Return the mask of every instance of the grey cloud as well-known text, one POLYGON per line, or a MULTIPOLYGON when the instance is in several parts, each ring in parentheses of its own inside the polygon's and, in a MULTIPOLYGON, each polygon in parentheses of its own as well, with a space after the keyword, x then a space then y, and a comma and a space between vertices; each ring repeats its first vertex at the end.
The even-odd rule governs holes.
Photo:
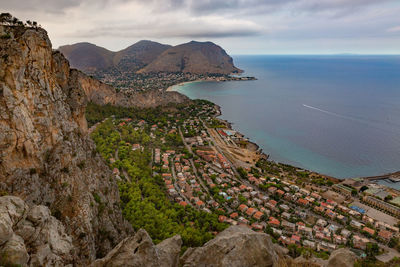
POLYGON ((197 23, 197 25, 191 24, 193 25, 178 26, 170 24, 160 23, 124 26, 118 25, 95 28, 87 31, 79 31, 72 34, 73 37, 84 38, 91 38, 105 36, 124 38, 166 38, 164 37, 173 38, 215 38, 238 37, 255 36, 261 34, 261 31, 252 27, 243 26, 239 28, 235 27, 223 27, 216 25, 215 26, 202 23, 197 23))

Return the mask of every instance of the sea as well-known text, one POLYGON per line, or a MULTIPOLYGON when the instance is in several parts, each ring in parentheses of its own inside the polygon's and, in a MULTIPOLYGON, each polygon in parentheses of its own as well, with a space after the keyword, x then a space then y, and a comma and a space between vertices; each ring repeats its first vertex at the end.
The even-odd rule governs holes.
POLYGON ((243 76, 256 76, 256 81, 196 82, 174 86, 174 90, 178 91, 193 99, 208 99, 222 108, 222 118, 232 123, 234 128, 259 145, 263 150, 273 160, 339 178, 350 178, 380 175, 400 170, 400 56, 354 55, 311 56, 297 55, 256 55, 248 56, 233 56, 235 65, 244 70, 243 76))

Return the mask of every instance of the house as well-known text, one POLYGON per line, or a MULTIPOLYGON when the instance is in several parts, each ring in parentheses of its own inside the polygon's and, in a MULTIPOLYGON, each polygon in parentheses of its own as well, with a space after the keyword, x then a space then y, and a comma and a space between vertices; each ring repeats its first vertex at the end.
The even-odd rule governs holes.
POLYGON ((277 219, 273 217, 270 217, 268 223, 268 224, 272 226, 279 227, 280 225, 280 221, 277 219))
POLYGON ((279 189, 280 190, 276 190, 276 194, 281 197, 285 194, 285 192, 279 189))
POLYGON ((308 200, 301 198, 300 197, 297 201, 297 203, 303 206, 308 206, 309 202, 308 200))
POLYGON ((375 231, 372 229, 368 227, 364 227, 362 230, 365 232, 366 232, 372 236, 374 235, 375 231))
POLYGON ((355 227, 353 228, 361 229, 364 225, 361 223, 357 221, 353 220, 350 221, 350 226, 355 227))
POLYGON ((255 230, 258 231, 262 231, 264 229, 264 225, 258 223, 254 223, 250 226, 255 230))
POLYGON ((239 205, 238 209, 243 213, 247 211, 248 207, 244 204, 240 204, 242 205, 239 205))
POLYGON ((185 201, 180 201, 179 204, 180 205, 184 207, 185 207, 189 204, 185 201))
POLYGON ((289 211, 290 209, 290 207, 285 204, 283 204, 279 205, 280 208, 285 211, 289 211))
POLYGON ((288 220, 291 218, 291 214, 288 213, 288 212, 284 212, 281 214, 281 218, 282 217, 288 220))
POLYGON ((345 237, 345 238, 349 238, 352 233, 351 231, 350 233, 350 231, 346 229, 342 229, 341 231, 341 235, 345 237))
POLYGON ((196 202, 196 206, 199 208, 203 208, 205 205, 206 204, 202 201, 200 200, 196 202))
POLYGON ((293 234, 291 237, 291 238, 296 244, 300 245, 301 239, 301 237, 297 235, 293 234))
POLYGON ((303 242, 303 246, 308 248, 315 249, 316 245, 315 246, 315 242, 307 240, 304 240, 303 242))
POLYGON ((334 235, 333 238, 335 244, 345 244, 347 242, 346 238, 340 235, 334 235))
POLYGON ((318 194, 314 192, 311 193, 311 197, 312 197, 319 201, 321 198, 322 197, 318 194))
POLYGON ((369 239, 360 237, 361 236, 355 235, 353 237, 353 245, 355 248, 359 248, 360 249, 365 250, 367 243, 371 242, 370 241, 369 239))
POLYGON ((312 228, 301 225, 298 225, 298 232, 304 235, 306 235, 310 237, 312 237, 312 228))
POLYGON ((286 230, 293 232, 296 230, 296 225, 293 223, 291 223, 287 221, 283 220, 281 224, 286 230))
POLYGON ((236 212, 234 212, 230 214, 230 218, 232 219, 236 219, 238 217, 238 213, 236 212))
POLYGON ((238 222, 242 224, 246 224, 245 225, 249 224, 249 221, 243 217, 239 217, 238 222))
POLYGON ((246 213, 248 216, 252 216, 257 210, 253 208, 248 208, 246 212, 246 213))
POLYGON ((275 194, 275 193, 277 189, 276 187, 272 186, 268 188, 268 192, 271 194, 275 194))
POLYGON ((222 215, 219 215, 218 220, 221 224, 222 223, 226 221, 227 219, 227 217, 222 215))
POLYGON ((260 220, 264 214, 262 212, 258 211, 254 213, 253 218, 257 220, 260 220))
POLYGON ((332 251, 336 249, 336 245, 328 242, 322 241, 323 242, 319 243, 318 248, 321 250, 328 251, 332 251))
POLYGON ((391 241, 389 240, 393 237, 393 233, 389 231, 385 230, 381 230, 381 232, 380 230, 378 234, 379 238, 380 238, 386 242, 391 241))
POLYGON ((267 204, 265 205, 271 209, 275 209, 276 205, 277 205, 277 201, 273 200, 269 200, 267 204))

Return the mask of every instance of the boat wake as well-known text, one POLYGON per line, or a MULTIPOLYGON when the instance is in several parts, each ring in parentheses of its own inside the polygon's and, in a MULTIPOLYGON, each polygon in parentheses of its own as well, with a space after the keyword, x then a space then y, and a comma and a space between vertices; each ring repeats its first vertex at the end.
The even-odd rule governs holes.
POLYGON ((326 114, 340 118, 347 120, 349 120, 360 123, 365 124, 371 126, 375 122, 364 119, 350 116, 343 115, 325 110, 315 107, 304 104, 303 105, 304 107, 321 112, 326 114))
POLYGON ((315 107, 304 104, 303 105, 304 107, 315 110, 331 115, 342 118, 351 119, 356 119, 351 117, 341 115, 333 112, 328 111, 315 107))
POLYGON ((386 121, 379 121, 370 119, 355 117, 351 116, 343 115, 325 110, 319 108, 304 104, 302 104, 303 107, 317 111, 346 120, 350 120, 359 123, 387 132, 393 132, 393 130, 388 130, 386 126, 384 125, 389 125, 394 126, 400 129, 400 125, 386 121))

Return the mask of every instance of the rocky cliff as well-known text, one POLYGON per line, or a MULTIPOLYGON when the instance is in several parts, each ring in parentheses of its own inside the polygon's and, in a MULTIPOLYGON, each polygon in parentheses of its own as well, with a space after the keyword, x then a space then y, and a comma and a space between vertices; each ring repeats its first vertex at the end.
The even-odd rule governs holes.
MULTIPOLYGON (((65 234, 70 237, 74 253, 67 257, 62 257, 62 264, 73 263, 81 265, 90 262, 99 256, 104 255, 130 232, 130 228, 123 219, 119 207, 119 193, 111 172, 96 152, 94 143, 88 138, 85 111, 87 98, 77 78, 78 72, 70 70, 68 61, 58 52, 53 52, 46 32, 41 29, 25 28, 21 26, 0 26, 0 35, 7 37, 0 39, 0 190, 2 195, 17 195, 29 205, 39 205, 47 207, 51 213, 65 228, 65 234)), ((32 243, 24 242, 28 252, 32 249, 32 243)), ((33 262, 33 256, 27 261, 34 266, 43 266, 33 262)))

